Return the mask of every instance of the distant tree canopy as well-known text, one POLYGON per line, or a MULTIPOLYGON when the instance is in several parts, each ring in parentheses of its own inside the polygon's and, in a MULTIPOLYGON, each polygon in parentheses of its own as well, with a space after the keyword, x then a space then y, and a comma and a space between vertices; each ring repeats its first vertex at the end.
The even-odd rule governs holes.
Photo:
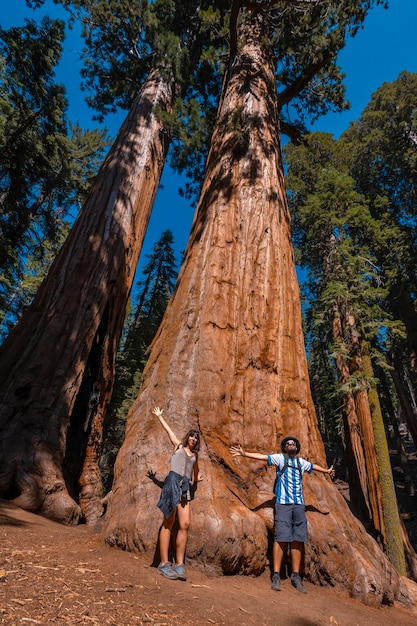
POLYGON ((85 42, 83 53, 84 65, 82 70, 83 86, 87 93, 87 102, 97 113, 97 119, 102 120, 107 113, 130 108, 142 84, 152 69, 156 69, 164 78, 175 82, 175 95, 170 112, 160 110, 158 114, 164 120, 165 130, 171 141, 171 165, 180 171, 186 171, 190 181, 186 186, 186 193, 195 200, 200 187, 211 134, 213 128, 224 69, 224 59, 227 53, 227 29, 230 0, 201 1, 185 0, 178 2, 171 0, 157 0, 153 2, 122 0, 102 0, 92 3, 85 0, 54 0, 70 10, 72 16, 82 24, 82 36, 85 42))
POLYGON ((33 294, 33 285, 28 289, 26 276, 42 276, 59 248, 68 229, 67 217, 69 213, 76 214, 96 174, 107 144, 105 131, 83 131, 77 123, 71 124, 67 119, 67 103, 64 87, 55 82, 54 73, 62 52, 64 33, 64 22, 44 17, 40 23, 27 20, 24 26, 0 31, 0 279, 0 324, 7 322, 2 334, 6 334, 8 325, 14 323, 33 294))
MULTIPOLYGON (((194 202, 198 199, 221 89, 228 49, 236 46, 235 18, 238 10, 248 5, 253 10, 255 6, 244 1, 221 0, 196 2, 192 1, 157 0, 153 2, 118 0, 105 0, 92 3, 88 0, 54 0, 70 10, 73 17, 81 22, 85 45, 82 75, 88 103, 96 110, 98 119, 119 108, 129 109, 144 79, 152 68, 173 77, 178 88, 171 112, 159 112, 171 137, 170 162, 173 168, 186 174, 187 181, 182 192, 194 202)), ((374 6, 387 4, 385 0, 304 1, 300 0, 261 0, 255 7, 267 15, 272 27, 270 35, 276 59, 276 86, 280 110, 281 131, 298 142, 308 123, 331 110, 339 111, 347 108, 342 73, 337 63, 337 52, 344 47, 347 37, 355 35, 369 10, 374 6)), ((43 0, 27 0, 29 5, 40 6, 43 0)), ((233 125, 240 125, 238 110, 233 125)))

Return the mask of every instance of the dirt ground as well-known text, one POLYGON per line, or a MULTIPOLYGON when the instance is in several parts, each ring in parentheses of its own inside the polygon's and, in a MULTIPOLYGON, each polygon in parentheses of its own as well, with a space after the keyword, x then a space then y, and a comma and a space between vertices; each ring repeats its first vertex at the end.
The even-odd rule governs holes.
POLYGON ((133 626, 147 623, 152 626, 191 625, 264 626, 290 624, 297 626, 360 626, 364 624, 414 626, 417 622, 417 613, 396 606, 377 609, 368 607, 333 589, 317 587, 307 583, 308 595, 301 594, 291 587, 289 580, 284 580, 282 592, 271 591, 268 572, 257 578, 240 576, 209 578, 200 570, 187 566, 187 582, 165 580, 152 565, 150 555, 140 556, 107 547, 100 540, 98 535, 85 526, 66 527, 23 511, 0 499, 0 623, 9 626, 38 624, 43 625, 90 625, 133 626))

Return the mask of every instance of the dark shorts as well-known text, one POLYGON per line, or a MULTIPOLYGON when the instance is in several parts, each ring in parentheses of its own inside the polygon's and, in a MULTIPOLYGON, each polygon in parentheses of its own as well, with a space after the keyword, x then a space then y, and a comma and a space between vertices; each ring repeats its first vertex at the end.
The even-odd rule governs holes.
POLYGON ((304 542, 308 541, 307 526, 307 522, 304 505, 284 504, 279 504, 275 503, 275 542, 291 542, 295 541, 304 542))

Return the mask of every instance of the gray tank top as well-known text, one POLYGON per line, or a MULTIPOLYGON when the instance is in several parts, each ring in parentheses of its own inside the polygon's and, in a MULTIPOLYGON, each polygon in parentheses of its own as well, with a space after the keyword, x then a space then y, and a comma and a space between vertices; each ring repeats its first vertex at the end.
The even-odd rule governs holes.
POLYGON ((181 447, 171 456, 170 463, 170 470, 173 471, 182 476, 186 476, 191 482, 193 471, 193 469, 196 459, 195 453, 191 456, 188 455, 183 447, 181 447))

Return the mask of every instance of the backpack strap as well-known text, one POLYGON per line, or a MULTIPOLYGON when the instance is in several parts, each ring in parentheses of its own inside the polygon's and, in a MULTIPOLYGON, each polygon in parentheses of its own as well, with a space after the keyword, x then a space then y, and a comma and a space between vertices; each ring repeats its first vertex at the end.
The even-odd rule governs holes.
POLYGON ((279 481, 288 467, 289 466, 288 455, 286 454, 284 454, 284 459, 285 459, 283 467, 279 470, 277 470, 276 475, 276 480, 279 481))
MULTIPOLYGON (((289 463, 289 459, 287 454, 284 454, 285 461, 283 466, 282 469, 277 471, 276 476, 276 481, 279 481, 290 464, 289 463)), ((297 464, 296 469, 298 469, 300 473, 301 477, 302 477, 302 473, 300 460, 298 456, 296 456, 297 464)))

